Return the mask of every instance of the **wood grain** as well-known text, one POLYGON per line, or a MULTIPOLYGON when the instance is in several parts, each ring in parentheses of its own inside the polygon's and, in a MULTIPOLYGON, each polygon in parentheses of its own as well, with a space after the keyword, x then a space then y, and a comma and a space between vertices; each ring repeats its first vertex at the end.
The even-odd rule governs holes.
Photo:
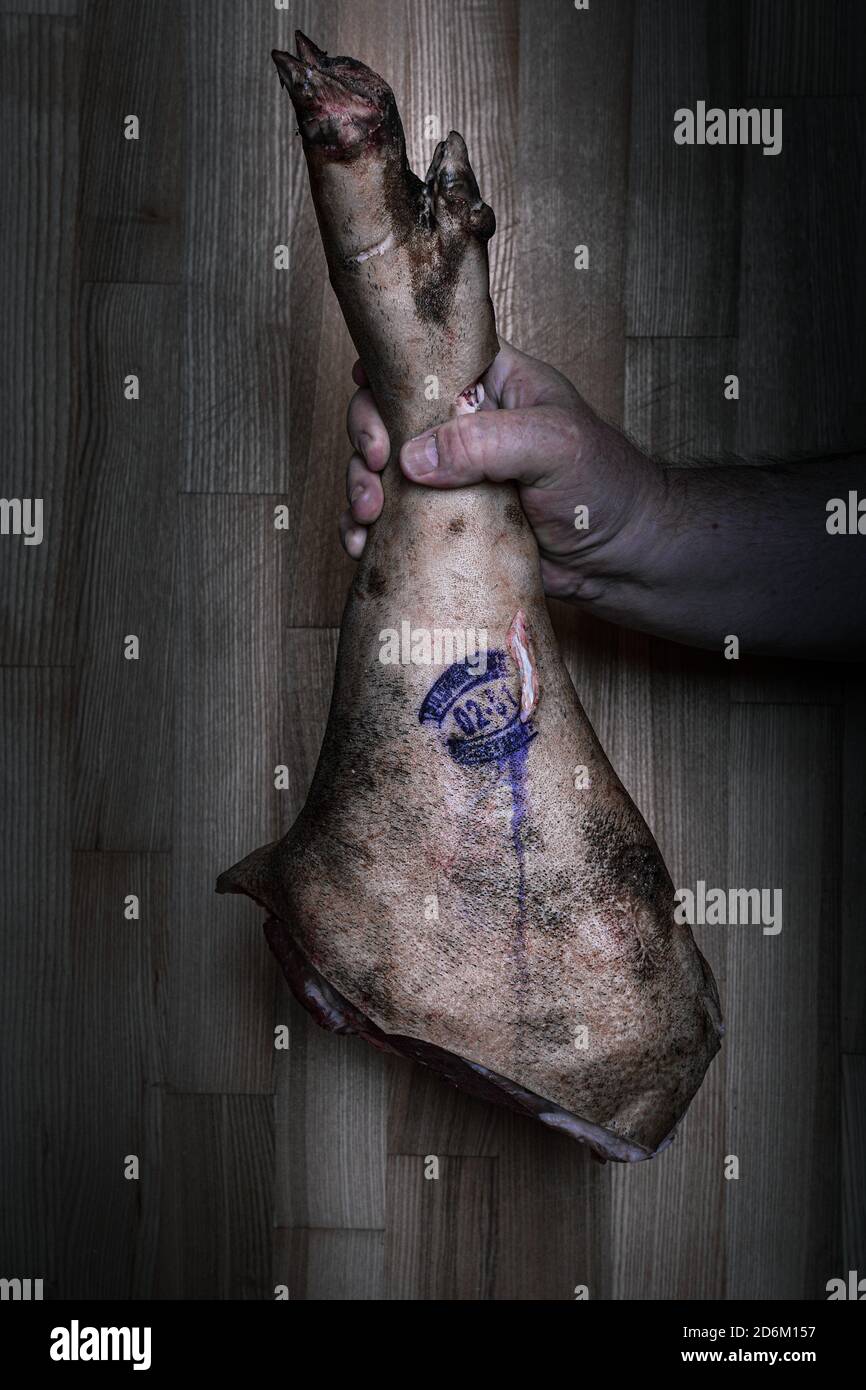
POLYGON ((182 9, 172 0, 87 0, 82 19, 82 80, 88 92, 81 120, 80 249, 81 278, 85 281, 105 281, 177 283, 181 277, 183 242, 183 131, 184 75, 182 65, 167 58, 182 47, 182 9), (140 126, 138 139, 126 139, 124 126, 129 115, 137 116, 140 126))
POLYGON ((509 1130, 506 1112, 500 1108, 475 1099, 447 1083, 429 1069, 416 1065, 404 1058, 394 1057, 386 1061, 388 1093, 388 1150, 403 1154, 423 1155, 431 1152, 457 1156, 494 1156, 500 1153, 509 1130))
POLYGON ((75 508, 72 481, 75 452, 76 388, 72 340, 76 312, 75 241, 78 158, 79 43, 76 27, 66 20, 2 14, 0 18, 0 87, 3 93, 4 215, 0 251, 0 295, 4 308, 4 327, 0 339, 0 376, 5 384, 0 401, 0 456, 3 460, 2 491, 4 498, 42 498, 44 535, 41 545, 25 545, 23 536, 0 536, 0 592, 2 599, 0 662, 5 665, 58 665, 72 662, 76 592, 75 553, 68 540, 74 533, 75 508))
POLYGON ((622 292, 628 212, 627 195, 633 6, 630 0, 618 0, 580 12, 551 0, 520 0, 520 108, 517 176, 519 194, 514 273, 515 345, 554 364, 572 380, 601 414, 617 423, 622 421, 625 342, 625 321, 622 292), (574 269, 576 246, 589 246, 589 269, 574 269))
POLYGON ((273 506, 285 498, 183 496, 179 508, 179 565, 173 621, 177 678, 177 720, 173 836, 172 938, 169 956, 169 1084, 178 1091, 271 1092, 273 1085, 273 975, 268 953, 262 950, 261 911, 245 898, 215 895, 215 877, 251 850, 279 835, 279 793, 274 786, 275 767, 286 762, 279 731, 279 694, 283 655, 276 598, 282 584, 285 533, 273 529, 273 506))
POLYGON ((170 850, 172 846, 174 671, 172 613, 180 452, 179 352, 180 305, 177 287, 86 285, 81 302, 81 451, 77 480, 81 504, 79 551, 81 641, 77 652, 75 848, 170 850), (139 377, 140 399, 127 400, 124 384, 130 373, 139 377), (140 641, 140 658, 127 661, 124 650, 130 634, 140 641))
POLYGON ((274 1286, 287 1285, 290 1300, 313 1301, 376 1301, 384 1298, 384 1231, 279 1228, 275 1231, 274 1286))
POLYGON ((860 1278, 866 1262, 866 1187, 863 1180, 866 1169, 866 1055, 842 1055, 842 1078, 843 1147, 842 1156, 843 1186, 842 1239, 842 1260, 840 1268, 827 1276, 847 1278, 848 1270, 857 1270, 860 1278))
MULTIPOLYGON (((738 369, 741 397, 737 405, 736 453, 745 458, 802 456, 857 447, 863 434, 862 382, 866 374, 856 295, 849 291, 858 284, 855 227, 864 210, 851 197, 851 188, 859 189, 862 176, 862 124, 853 100, 785 100, 783 157, 747 159, 744 170, 738 369), (847 294, 838 293, 841 284, 850 286, 847 294)), ((842 701, 844 679, 833 665, 746 658, 731 681, 734 699, 759 702, 836 704, 842 701)))
POLYGON ((736 707, 732 711, 731 778, 737 794, 732 807, 727 885, 779 888, 783 894, 782 932, 771 936, 754 926, 716 928, 728 936, 726 1150, 740 1161, 739 1178, 725 1182, 726 1291, 729 1298, 787 1299, 824 1297, 824 1282, 840 1264, 839 1225, 841 1106, 838 1059, 839 1053, 839 971, 838 806, 834 772, 838 765, 840 725, 837 713, 815 707, 736 707), (783 1155, 796 1150, 797 1162, 786 1166, 783 1155))
POLYGON ((289 131, 270 50, 288 43, 295 16, 248 0, 187 0, 185 11, 187 150, 184 174, 186 221, 182 275, 186 289, 184 357, 184 490, 192 492, 267 493, 286 489, 289 483, 289 354, 291 330, 289 273, 274 268, 274 248, 287 242, 292 201, 289 131))
POLYGON ((0 0, 0 14, 44 15, 49 16, 75 16, 79 11, 83 0, 0 0))
POLYGON ((851 673, 848 678, 843 716, 843 743, 840 793, 842 814, 841 873, 841 1046, 843 1053, 866 1054, 866 933, 864 929, 864 904, 866 900, 866 755, 866 678, 860 673, 851 673))
MULTIPOLYGON (((699 878, 711 885, 726 884, 731 772, 728 735, 729 709, 721 656, 693 652, 667 643, 650 643, 649 668, 641 680, 625 662, 618 664, 624 678, 613 698, 626 741, 617 766, 655 836, 675 886, 694 889, 699 878)), ((724 1150, 724 1107, 727 1084, 727 1048, 723 1045, 686 1117, 673 1148, 660 1160, 624 1170, 611 1166, 611 1224, 616 1257, 611 1294, 615 1298, 721 1298, 724 1263, 722 1166, 724 1150)), ((695 926, 695 939, 708 959, 720 991, 724 1016, 731 1006, 727 968, 728 942, 710 929, 695 926)))
POLYGON ((636 337, 730 337, 737 332, 736 288, 739 251, 739 200, 742 151, 736 146, 679 145, 674 141, 674 113, 703 99, 708 107, 728 107, 739 87, 739 3, 720 7, 711 0, 641 0, 636 12, 629 178, 629 250, 626 269, 625 304, 628 335, 636 337))
POLYGON ((610 1297, 611 1268, 609 1258, 609 1179, 607 1171, 589 1156, 589 1152, 563 1136, 548 1133, 535 1122, 515 1115, 507 1118, 512 1131, 495 1161, 498 1186, 498 1238, 492 1297, 501 1301, 534 1300, 567 1301, 574 1298, 577 1286, 586 1286, 590 1300, 610 1297))
POLYGON ((440 1158, 437 1178, 425 1177, 425 1160, 419 1156, 392 1155, 388 1161, 388 1223, 386 1235, 386 1280, 390 1300, 489 1300, 492 1294, 497 1252, 497 1161, 493 1158, 448 1156, 440 1158))
POLYGON ((71 676, 64 670, 0 670, 0 790, 3 807, 15 807, 0 838, 2 865, 4 967, 0 975, 0 1037, 5 1075, 0 1094, 0 1130, 5 1138, 0 1153, 0 1181, 6 1197, 0 1208, 0 1245, 5 1266, 25 1277, 43 1277, 46 1298, 60 1294, 60 1256, 67 1217, 63 1205, 63 1155, 59 1141, 67 1101, 75 1086, 75 1058, 67 1044, 72 956, 69 938, 70 885, 69 824, 71 756, 70 738, 71 676))
POLYGON ((155 1289, 156 1297, 178 1299, 273 1299, 270 1220, 273 1161, 272 1099, 264 1096, 167 1094, 163 1101, 163 1163, 161 1187, 159 1265, 155 1289))
POLYGON ((82 0, 0 0, 0 14, 33 14, 56 15, 76 15, 81 7, 82 0))
POLYGON ((845 667, 831 662, 795 661, 753 655, 747 651, 736 661, 727 662, 731 700, 736 703, 767 703, 775 705, 842 705, 845 701, 846 679, 848 672, 845 667))
POLYGON ((752 150, 744 163, 742 244, 739 301, 739 399, 737 452, 744 457, 805 455, 863 447, 862 385, 866 371, 857 293, 860 260, 857 230, 863 163, 863 123, 855 99, 790 99, 785 101, 783 156, 764 158, 752 150))
POLYGON ((625 386, 626 390, 625 432, 655 457, 668 463, 709 463, 735 451, 737 403, 724 398, 724 379, 737 368, 737 342, 731 338, 647 338, 630 339, 627 345, 625 386))
POLYGON ((745 89, 757 97, 824 96, 862 95, 864 88, 864 32, 862 8, 858 0, 834 0, 830 7, 825 0, 786 0, 782 6, 773 0, 750 0, 747 9, 747 57, 745 89))
POLYGON ((278 1058, 275 1105, 278 1172, 275 1194, 275 1220, 279 1226, 375 1229, 385 1228, 385 1075, 383 1058, 360 1039, 339 1036, 322 1031, 302 1008, 286 996, 278 1009, 278 1023, 288 1023, 290 1032, 289 1056, 278 1058))
POLYGON ((156 1269, 162 1165, 162 1106, 164 1075, 164 1001, 162 991, 168 921, 169 858, 167 854, 80 853, 73 856, 70 956, 76 962, 64 1042, 75 1065, 64 1107, 62 1200, 64 1215, 60 1245, 60 1287, 63 1297, 130 1299, 151 1297, 156 1269), (139 897, 139 919, 125 917, 127 896, 139 897), (131 1155, 139 1161, 138 1178, 125 1176, 131 1155))

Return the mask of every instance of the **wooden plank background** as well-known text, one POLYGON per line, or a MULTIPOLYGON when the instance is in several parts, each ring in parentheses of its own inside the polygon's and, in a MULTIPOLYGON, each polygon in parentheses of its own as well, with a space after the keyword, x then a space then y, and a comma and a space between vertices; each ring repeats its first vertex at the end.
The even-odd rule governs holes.
POLYGON ((212 895, 215 874, 249 848, 287 829, 304 800, 327 714, 341 607, 352 567, 336 545, 347 451, 343 423, 353 353, 328 284, 292 116, 268 58, 300 26, 327 49, 355 54, 388 76, 400 99, 413 166, 427 168, 426 116, 462 130, 499 225, 491 253, 501 332, 566 372, 599 410, 669 461, 862 447, 864 428, 864 32, 854 0, 606 0, 582 12, 561 0, 299 0, 287 11, 266 0, 0 0, 3 181, 2 492, 46 498, 46 540, 37 548, 0 540, 5 964, 0 980, 3 1057, 0 1273, 45 1278, 48 1297, 272 1298, 278 1284, 300 1299, 571 1299, 582 1285, 593 1299, 824 1298, 826 1280, 866 1266, 866 877, 866 683, 854 668, 714 657, 604 626, 560 604, 553 614, 567 664, 606 749, 658 838, 676 883, 782 885, 786 923, 779 938, 698 928, 723 993, 729 1035, 672 1149, 651 1165, 601 1167, 565 1138, 461 1095, 410 1064, 321 1032, 292 1000, 267 951, 254 905, 212 895), (784 154, 674 148, 672 111, 699 98, 784 106, 784 154), (722 380, 739 372, 741 401, 724 401, 722 380), (292 529, 274 531, 273 507, 288 502, 292 529), (141 117, 140 141, 121 138, 128 113, 141 117), (590 270, 574 272, 573 247, 590 246, 590 270), (140 375, 141 400, 123 399, 127 373, 140 375), (290 270, 273 270, 273 247, 289 245, 290 270), (122 658, 127 634, 140 637, 140 660, 122 658), (288 790, 272 786, 278 763, 289 767, 288 790), (724 1180, 727 1156, 740 1158, 739 1180, 724 1180), (290 1046, 275 1051, 273 1029, 284 1023, 290 1046))

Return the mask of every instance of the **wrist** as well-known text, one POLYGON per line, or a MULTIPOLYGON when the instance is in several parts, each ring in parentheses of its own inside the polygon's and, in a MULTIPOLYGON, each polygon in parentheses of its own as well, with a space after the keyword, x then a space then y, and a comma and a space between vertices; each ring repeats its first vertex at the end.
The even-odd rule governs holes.
POLYGON ((619 601, 630 588, 638 592, 652 588, 663 567, 663 552, 673 517, 682 504, 672 490, 667 470, 613 426, 594 416, 591 427, 584 428, 577 475, 592 482, 597 495, 589 507, 589 526, 575 553, 573 568, 574 591, 570 596, 581 602, 598 602, 608 590, 616 589, 619 601))

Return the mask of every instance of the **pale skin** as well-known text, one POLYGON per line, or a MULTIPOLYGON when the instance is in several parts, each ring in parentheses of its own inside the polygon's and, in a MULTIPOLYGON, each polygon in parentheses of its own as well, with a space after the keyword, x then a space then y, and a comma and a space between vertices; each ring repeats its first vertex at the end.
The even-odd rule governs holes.
MULTIPOLYGON (((721 651, 729 633, 739 637, 741 653, 860 661, 866 652, 866 622, 862 600, 866 536, 827 534, 827 500, 864 488, 864 455, 772 463, 663 467, 615 428, 600 418, 560 372, 505 343, 482 379, 486 399, 479 413, 456 417, 403 445, 398 466, 409 480, 441 490, 483 482, 514 482, 538 545, 544 589, 550 596, 575 602, 602 619, 690 645, 721 651), (575 530, 575 507, 588 507, 589 529, 575 530)), ((340 519, 340 535, 347 553, 357 560, 385 502, 381 476, 390 458, 389 438, 359 362, 352 373, 357 389, 348 407, 347 428, 353 451, 347 474, 348 509, 340 519)))

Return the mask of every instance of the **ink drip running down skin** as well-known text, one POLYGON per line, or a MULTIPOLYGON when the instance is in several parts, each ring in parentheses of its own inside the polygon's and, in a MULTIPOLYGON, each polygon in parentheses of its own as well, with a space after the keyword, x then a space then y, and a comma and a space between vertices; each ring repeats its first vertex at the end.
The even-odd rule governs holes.
POLYGON ((521 963, 525 961, 526 897, 525 851, 522 829, 527 812, 526 783, 526 766, 528 745, 522 745, 507 759, 507 769, 512 801, 511 833, 518 866, 518 907, 516 928, 518 955, 521 963))
POLYGON ((465 768, 495 763, 499 776, 507 779, 511 797, 510 832, 518 869, 517 911, 515 927, 515 958, 522 979, 526 973, 526 875, 524 825, 527 815, 527 759, 530 745, 538 734, 529 717, 538 700, 538 684, 522 614, 518 615, 508 634, 509 648, 521 674, 521 699, 517 701, 509 685, 510 670, 505 650, 488 651, 485 670, 469 661, 450 665, 430 688, 419 711, 419 722, 435 724, 445 736, 445 748, 454 761, 465 768), (520 653, 514 651, 517 644, 523 649, 520 653))

